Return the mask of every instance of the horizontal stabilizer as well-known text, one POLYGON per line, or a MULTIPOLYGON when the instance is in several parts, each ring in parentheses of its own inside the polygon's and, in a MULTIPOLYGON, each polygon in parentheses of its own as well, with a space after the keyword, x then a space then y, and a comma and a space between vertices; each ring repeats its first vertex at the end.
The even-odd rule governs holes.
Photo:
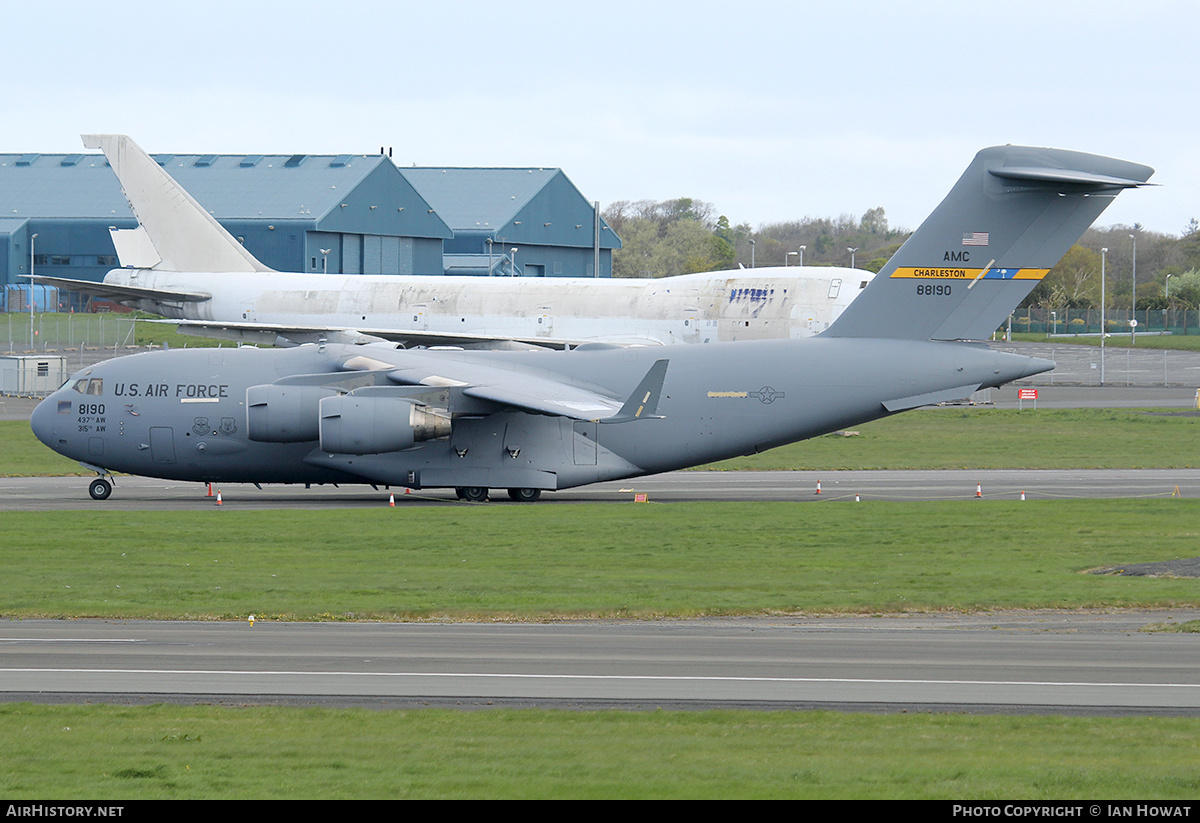
POLYGON ((132 229, 120 229, 110 226, 110 237, 113 243, 121 268, 146 269, 152 269, 160 263, 161 259, 148 235, 142 225, 132 229))
POLYGON ((1003 167, 989 170, 990 174, 1007 180, 1032 182, 1057 185, 1068 184, 1096 190, 1134 188, 1149 184, 1142 180, 1116 177, 1088 172, 1058 169, 1021 167, 1003 167))
POLYGON ((52 286, 69 291, 119 302, 143 299, 165 302, 203 302, 211 299, 211 294, 203 292, 192 292, 109 284, 98 282, 35 275, 31 278, 36 284, 52 286))

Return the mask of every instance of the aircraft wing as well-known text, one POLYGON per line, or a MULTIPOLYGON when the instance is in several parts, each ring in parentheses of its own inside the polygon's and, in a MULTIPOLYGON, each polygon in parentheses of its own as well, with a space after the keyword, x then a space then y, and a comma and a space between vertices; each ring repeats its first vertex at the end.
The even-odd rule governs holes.
POLYGON ((464 361, 450 362, 443 359, 428 363, 417 361, 388 372, 388 379, 400 384, 440 387, 459 387, 464 395, 504 406, 579 420, 618 422, 657 417, 656 411, 668 363, 665 359, 656 362, 627 399, 622 400, 589 387, 571 384, 557 377, 464 361))
POLYGON ((203 302, 211 299, 212 295, 204 292, 194 292, 137 287, 124 285, 115 285, 98 282, 34 275, 31 280, 38 285, 54 286, 61 289, 119 302, 127 300, 155 300, 167 302, 203 302))
POLYGON ((562 349, 602 343, 618 346, 643 345, 662 345, 661 341, 650 338, 631 338, 590 340, 536 336, 532 337, 409 329, 300 325, 239 321, 167 320, 145 321, 176 325, 182 334, 231 340, 269 342, 278 336, 296 343, 316 342, 322 340, 351 343, 383 340, 413 347, 512 348, 562 349))

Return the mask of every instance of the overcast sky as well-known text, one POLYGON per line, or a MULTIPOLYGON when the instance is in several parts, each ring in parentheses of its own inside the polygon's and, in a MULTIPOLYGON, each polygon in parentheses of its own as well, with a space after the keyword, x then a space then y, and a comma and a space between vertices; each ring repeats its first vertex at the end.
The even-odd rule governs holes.
POLYGON ((6 35, 0 61, 6 83, 0 152, 81 152, 80 133, 126 132, 151 153, 374 153, 391 146, 397 165, 561 167, 588 200, 660 200, 685 196, 705 200, 736 225, 854 214, 882 205, 893 227, 915 228, 941 199, 980 147, 1008 143, 1050 146, 1111 155, 1152 165, 1159 188, 1127 192, 1100 218, 1097 225, 1126 223, 1177 235, 1200 210, 1200 102, 1197 98, 1200 4, 1192 0, 1067 0, 740 2, 617 0, 586 4, 524 0, 447 3, 355 0, 185 3, 45 1, 3 5, 6 35))

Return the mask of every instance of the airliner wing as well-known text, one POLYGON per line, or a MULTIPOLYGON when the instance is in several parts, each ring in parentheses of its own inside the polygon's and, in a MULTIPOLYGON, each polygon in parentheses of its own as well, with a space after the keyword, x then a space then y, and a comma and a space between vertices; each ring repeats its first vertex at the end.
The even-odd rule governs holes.
POLYGON ((479 333, 439 332, 430 330, 281 324, 241 321, 167 320, 142 321, 176 325, 181 334, 247 342, 273 343, 278 336, 296 344, 320 341, 358 343, 384 341, 400 343, 408 347, 445 347, 511 349, 539 348, 560 350, 585 345, 607 344, 617 346, 663 345, 661 341, 650 338, 574 339, 535 336, 527 337, 479 333))

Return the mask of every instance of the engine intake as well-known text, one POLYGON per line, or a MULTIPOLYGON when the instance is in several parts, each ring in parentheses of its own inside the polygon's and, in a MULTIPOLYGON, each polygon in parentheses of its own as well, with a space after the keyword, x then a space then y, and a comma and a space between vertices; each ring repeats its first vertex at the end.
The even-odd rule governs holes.
POLYGON ((248 387, 247 392, 247 435, 252 441, 283 443, 313 441, 319 438, 319 404, 321 400, 338 394, 335 389, 319 386, 265 384, 248 387))

